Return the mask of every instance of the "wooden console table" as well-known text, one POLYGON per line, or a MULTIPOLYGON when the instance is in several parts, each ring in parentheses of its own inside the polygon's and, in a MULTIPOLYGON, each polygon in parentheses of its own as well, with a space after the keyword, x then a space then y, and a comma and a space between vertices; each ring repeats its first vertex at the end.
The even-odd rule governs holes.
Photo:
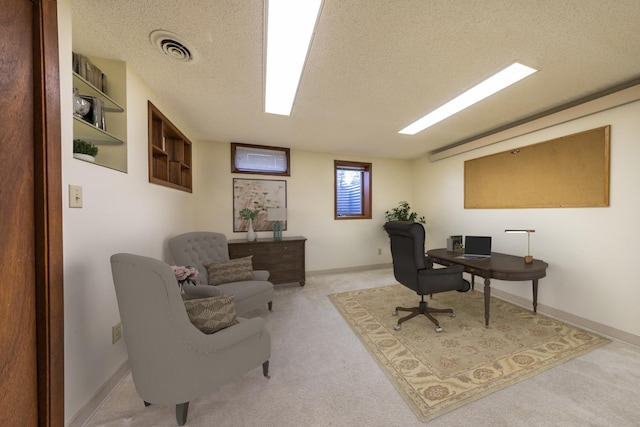
POLYGON ((253 268, 256 270, 266 270, 270 272, 269 281, 274 284, 279 284, 299 282, 300 286, 305 286, 305 237, 285 237, 277 241, 270 238, 263 238, 253 242, 249 242, 245 240, 228 240, 229 255, 231 259, 244 257, 252 255, 253 268))
POLYGON ((484 279, 485 326, 489 326, 490 308, 490 278, 501 280, 512 281, 523 281, 532 280, 533 294, 533 311, 537 313, 537 302, 538 280, 546 276, 547 263, 540 260, 534 259, 532 264, 525 264, 522 257, 493 252, 490 258, 469 260, 458 258, 461 254, 454 252, 450 252, 445 249, 435 249, 427 251, 427 255, 435 263, 446 266, 457 265, 462 265, 465 272, 471 274, 473 288, 475 275, 485 278, 484 279))

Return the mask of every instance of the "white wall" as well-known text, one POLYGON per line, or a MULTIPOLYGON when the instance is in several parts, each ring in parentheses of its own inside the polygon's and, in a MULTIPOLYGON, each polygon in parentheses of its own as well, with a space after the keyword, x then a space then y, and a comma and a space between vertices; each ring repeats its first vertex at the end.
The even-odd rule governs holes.
POLYGON ((58 1, 61 90, 63 215, 65 346, 65 417, 67 422, 84 406, 127 359, 124 339, 112 346, 111 339, 112 326, 120 321, 111 274, 109 258, 113 253, 126 252, 166 259, 166 240, 171 236, 196 227, 195 195, 148 183, 147 99, 150 99, 180 127, 188 137, 188 132, 173 112, 153 95, 139 77, 127 70, 127 89, 126 112, 128 120, 127 138, 128 144, 128 174, 78 160, 72 158, 72 139, 71 16, 70 0, 58 1), (68 209, 68 188, 70 184, 83 186, 84 206, 80 209, 68 209))
MULTIPOLYGON (((404 200, 411 202, 412 186, 411 161, 406 161, 291 150, 291 176, 287 177, 235 174, 230 173, 230 143, 203 142, 196 144, 197 153, 195 157, 196 181, 198 197, 198 225, 201 230, 217 231, 225 234, 228 239, 244 239, 247 233, 234 233, 232 219, 232 178, 267 179, 282 179, 287 181, 287 229, 282 236, 306 236, 306 269, 311 272, 391 263, 388 239, 381 227, 384 222, 384 212, 396 206, 399 201, 404 200), (334 220, 334 160, 349 160, 372 163, 373 213, 371 220, 334 220), (378 255, 378 249, 382 249, 382 255, 378 255)), ((273 232, 260 232, 258 237, 269 237, 273 232)))
MULTIPOLYGON (((449 234, 492 234, 496 251, 518 254, 527 248, 523 236, 503 234, 505 228, 533 227, 532 254, 551 263, 547 277, 540 282, 540 303, 640 336, 639 313, 640 287, 632 271, 640 229, 635 226, 640 197, 634 187, 640 180, 640 172, 635 165, 640 149, 635 137, 640 133, 640 103, 632 104, 431 164, 426 158, 414 162, 297 151, 291 151, 292 175, 287 180, 288 228, 284 236, 307 236, 307 271, 319 271, 391 263, 387 238, 381 228, 385 212, 404 199, 427 218, 428 248, 442 247, 449 234), (612 124, 611 173, 611 207, 605 208, 559 209, 467 210, 463 208, 463 164, 464 160, 604 125, 612 124), (333 163, 335 159, 373 163, 373 220, 335 220, 333 216, 333 163)), ((194 141, 194 190, 191 194, 148 183, 147 102, 148 98, 190 138, 189 131, 178 114, 156 97, 138 76, 127 70, 127 114, 128 174, 72 159, 71 0, 58 0, 61 71, 63 201, 65 316, 65 417, 68 423, 90 400, 127 359, 124 341, 111 345, 111 327, 120 321, 108 258, 116 252, 130 252, 171 261, 166 246, 168 237, 196 229, 220 231, 230 239, 245 238, 245 233, 232 232, 232 178, 271 178, 230 173, 230 143, 194 141), (68 184, 83 186, 84 208, 68 209, 68 184)), ((530 286, 518 282, 494 282, 494 287, 530 299, 530 286)))
MULTIPOLYGON (((425 158, 416 160, 414 166, 415 207, 428 216, 427 248, 445 247, 445 238, 453 234, 493 236, 494 251, 526 255, 526 235, 504 234, 505 229, 531 228, 537 231, 531 235, 531 254, 549 263, 547 277, 540 281, 538 303, 560 311, 638 336, 640 332, 640 283, 633 269, 639 254, 640 229, 637 218, 640 207, 640 193, 637 187, 640 180, 640 170, 636 160, 640 158, 640 145, 637 138, 640 133, 640 101, 609 110, 432 163, 425 158), (513 148, 524 146, 611 124, 610 191, 610 206, 593 208, 487 209, 463 209, 464 188, 463 183, 464 161, 513 148)), ((492 281, 492 287, 531 301, 531 282, 510 282, 492 281)))
MULTIPOLYGON (((180 233, 199 229, 224 232, 228 238, 245 238, 245 233, 232 233, 232 182, 234 177, 273 179, 282 178, 230 174, 230 143, 194 141, 194 181, 192 194, 148 183, 147 99, 151 101, 189 138, 189 131, 178 114, 156 97, 136 74, 127 69, 126 94, 128 174, 72 159, 72 96, 71 57, 72 45, 70 0, 60 0, 58 3, 61 85, 62 138, 65 316, 65 417, 67 423, 87 405, 128 358, 123 340, 111 345, 111 329, 120 321, 108 258, 114 253, 129 252, 171 261, 166 244, 168 238, 180 233), (83 186, 84 205, 82 209, 68 209, 68 188, 70 184, 83 186)), ((339 155, 321 154, 292 150, 291 155, 291 176, 286 178, 288 195, 288 228, 284 236, 304 235, 307 239, 307 271, 338 269, 391 263, 388 241, 381 227, 384 220, 384 211, 393 207, 401 200, 412 201, 411 162, 339 155), (333 220, 333 159, 369 162, 373 163, 373 220, 333 220)), ((269 237, 271 232, 261 232, 260 237, 269 237)))

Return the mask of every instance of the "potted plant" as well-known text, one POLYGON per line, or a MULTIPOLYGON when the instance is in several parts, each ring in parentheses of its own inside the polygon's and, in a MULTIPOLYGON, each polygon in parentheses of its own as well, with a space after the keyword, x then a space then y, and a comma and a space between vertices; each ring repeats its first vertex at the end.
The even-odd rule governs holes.
POLYGON ((425 217, 417 214, 416 212, 412 212, 409 203, 405 201, 400 201, 398 206, 392 209, 385 212, 385 223, 391 221, 406 221, 417 222, 423 224, 426 222, 425 217))
POLYGON ((84 140, 78 139, 73 139, 73 157, 79 159, 91 162, 95 162, 95 157, 98 152, 98 147, 94 144, 90 142, 84 140))
POLYGON ((253 242, 253 241, 257 240, 257 236, 253 228, 253 220, 258 216, 259 210, 252 211, 252 210, 248 208, 244 208, 239 212, 240 216, 248 221, 247 237, 247 241, 253 242))

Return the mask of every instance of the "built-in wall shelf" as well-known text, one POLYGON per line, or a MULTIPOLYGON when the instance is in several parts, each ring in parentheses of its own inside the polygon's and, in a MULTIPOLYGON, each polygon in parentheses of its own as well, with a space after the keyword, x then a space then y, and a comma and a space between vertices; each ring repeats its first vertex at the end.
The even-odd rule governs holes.
POLYGON ((73 84, 75 88, 78 88, 79 92, 83 95, 96 97, 101 99, 104 103, 104 107, 105 111, 112 112, 124 112, 124 108, 122 107, 115 101, 103 92, 90 83, 74 71, 73 74, 73 84))
POLYGON ((72 79, 74 91, 74 111, 75 109, 75 95, 79 96, 91 103, 91 108, 83 117, 73 114, 73 139, 86 141, 99 147, 93 161, 83 160, 94 164, 127 173, 127 114, 125 108, 127 98, 126 91, 127 74, 125 62, 85 55, 74 52, 72 66, 72 79))
POLYGON ((148 124, 149 166, 149 181, 158 184, 188 192, 192 192, 192 144, 149 100, 148 105, 148 124))
POLYGON ((119 145, 124 143, 123 141, 109 133, 76 116, 73 116, 74 120, 74 138, 86 140, 90 141, 97 145, 119 145))

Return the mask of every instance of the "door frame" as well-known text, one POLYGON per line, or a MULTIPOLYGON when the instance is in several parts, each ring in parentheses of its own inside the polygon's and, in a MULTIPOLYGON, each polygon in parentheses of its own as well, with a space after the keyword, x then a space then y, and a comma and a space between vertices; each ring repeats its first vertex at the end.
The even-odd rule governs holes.
POLYGON ((34 205, 36 302, 36 325, 38 416, 38 426, 64 427, 64 322, 62 209, 61 128, 57 0, 36 0, 34 4, 33 40, 34 70, 34 205))

